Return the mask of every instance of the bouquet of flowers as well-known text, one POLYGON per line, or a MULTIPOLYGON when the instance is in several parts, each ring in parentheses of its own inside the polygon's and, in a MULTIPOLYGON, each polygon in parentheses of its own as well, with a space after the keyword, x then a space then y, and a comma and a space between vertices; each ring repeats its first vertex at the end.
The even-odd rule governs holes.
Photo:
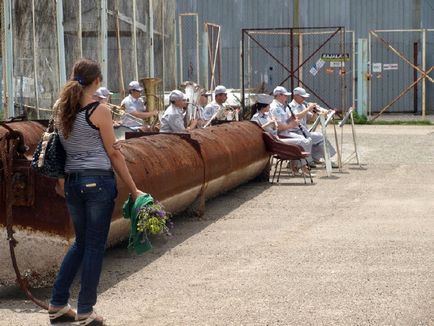
POLYGON ((127 218, 131 220, 131 227, 128 245, 128 249, 133 250, 138 254, 140 254, 152 248, 151 244, 148 237, 149 234, 159 234, 163 233, 170 235, 168 224, 170 223, 170 215, 158 201, 155 201, 151 195, 146 193, 133 200, 131 195, 129 195, 122 208, 124 218, 127 218))
POLYGON ((159 202, 155 202, 150 204, 142 206, 139 211, 137 215, 137 231, 145 236, 149 234, 159 234, 164 233, 170 235, 169 227, 166 225, 169 221, 171 215, 165 211, 163 206, 159 202))

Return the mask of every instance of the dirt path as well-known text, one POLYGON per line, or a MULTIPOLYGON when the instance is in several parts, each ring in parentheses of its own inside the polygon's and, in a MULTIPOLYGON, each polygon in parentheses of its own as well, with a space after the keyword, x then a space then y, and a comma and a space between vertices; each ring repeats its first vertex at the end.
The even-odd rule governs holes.
MULTIPOLYGON (((357 129, 363 170, 354 165, 346 165, 342 173, 335 173, 332 178, 325 177, 324 170, 316 170, 315 185, 304 186, 301 178, 284 178, 278 186, 265 183, 249 183, 207 203, 205 219, 199 220, 180 217, 175 220, 174 236, 169 239, 154 239, 154 250, 139 257, 120 247, 107 251, 96 310, 107 318, 110 325, 434 325, 434 200, 434 128, 418 126, 362 126, 357 129)), ((47 314, 28 302, 15 288, 2 288, 0 292, 0 325, 48 325, 47 314)), ((344 158, 351 152, 349 127, 345 135, 344 158)), ((35 294, 46 300, 49 296, 49 289, 40 289, 35 294)), ((75 286, 72 297, 78 294, 75 286)))

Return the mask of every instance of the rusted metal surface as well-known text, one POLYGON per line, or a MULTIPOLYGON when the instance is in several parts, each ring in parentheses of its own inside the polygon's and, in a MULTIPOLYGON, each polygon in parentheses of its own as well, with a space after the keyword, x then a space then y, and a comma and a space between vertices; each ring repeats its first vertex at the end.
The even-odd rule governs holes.
MULTIPOLYGON (((66 208, 64 199, 55 193, 54 188, 55 180, 38 175, 33 172, 30 167, 30 161, 37 144, 45 128, 43 124, 33 121, 21 121, 6 124, 8 127, 19 132, 23 135, 25 145, 27 149, 22 155, 15 153, 13 160, 12 169, 11 184, 12 192, 11 196, 13 203, 13 207, 12 211, 15 225, 19 225, 32 228, 36 230, 59 234, 67 238, 73 236, 73 231, 66 208)), ((0 211, 3 212, 5 208, 5 203, 3 199, 5 198, 5 186, 3 182, 0 191, 0 211)), ((0 127, 0 139, 7 137, 10 132, 5 128, 0 127)), ((4 225, 6 216, 0 214, 0 224, 4 225)), ((5 178, 1 169, 0 175, 0 179, 5 178)), ((2 151, 6 149, 0 148, 2 151)))
MULTIPOLYGON (((121 150, 126 160, 128 168, 138 187, 163 203, 169 212, 176 213, 200 203, 204 204, 205 200, 254 178, 266 169, 269 157, 262 139, 262 129, 256 124, 249 121, 223 124, 181 135, 169 134, 155 134, 121 141, 121 150)), ((56 259, 60 260, 67 245, 73 238, 73 230, 64 200, 54 190, 55 180, 35 174, 30 168, 30 161, 34 150, 45 128, 41 123, 28 121, 9 124, 8 128, 21 132, 25 145, 29 147, 24 154, 18 154, 12 159, 12 191, 13 204, 12 211, 14 227, 22 233, 22 239, 17 249, 32 243, 45 248, 50 248, 58 246, 56 259), (32 240, 28 237, 33 231, 36 236, 32 240)), ((108 242, 111 246, 129 235, 129 220, 122 218, 122 206, 128 195, 128 188, 118 179, 118 196, 112 220, 108 242)), ((27 261, 23 268, 29 269, 41 275, 52 275, 43 268, 53 270, 57 267, 50 255, 50 262, 36 270, 31 262, 27 261)), ((5 212, 5 187, 3 181, 0 190, 0 211, 5 212)), ((45 252, 35 252, 35 256, 26 258, 44 261, 45 252)), ((8 136, 8 132, 0 129, 0 140, 8 136)), ((3 212, 0 216, 0 228, 6 224, 3 212)), ((0 178, 4 179, 4 169, 0 168, 0 178)), ((29 252, 27 248, 20 253, 29 252)))

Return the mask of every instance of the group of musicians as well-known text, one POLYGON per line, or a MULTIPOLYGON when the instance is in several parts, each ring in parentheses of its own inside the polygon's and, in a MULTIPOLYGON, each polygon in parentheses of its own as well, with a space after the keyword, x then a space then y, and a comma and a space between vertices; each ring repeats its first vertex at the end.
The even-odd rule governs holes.
MULTIPOLYGON (((255 104, 252 109, 252 120, 257 122, 264 130, 272 134, 281 141, 302 146, 305 151, 312 153, 307 162, 312 167, 324 162, 324 141, 332 158, 337 152, 326 138, 319 132, 309 131, 307 124, 315 115, 327 115, 328 111, 313 103, 305 102, 311 96, 302 87, 296 87, 291 93, 282 86, 277 86, 273 91, 273 96, 259 93, 255 104), (293 100, 288 104, 289 95, 293 95, 293 100)), ((180 133, 189 131, 193 129, 206 127, 214 121, 223 121, 238 120, 238 110, 226 105, 227 97, 227 90, 225 86, 219 84, 214 90, 214 98, 210 103, 209 99, 212 94, 203 90, 194 106, 194 115, 186 120, 187 107, 190 103, 187 95, 179 90, 173 90, 169 95, 169 105, 160 118, 160 132, 180 133)), ((158 116, 158 111, 147 111, 145 103, 142 98, 143 87, 136 81, 131 81, 129 85, 129 95, 122 100, 121 105, 128 114, 140 119, 144 119, 158 116)), ((101 101, 106 102, 112 93, 105 87, 101 87, 94 96, 101 101)), ((304 171, 307 167, 299 166, 292 169, 304 171)), ((338 166, 332 162, 334 167, 338 166)))

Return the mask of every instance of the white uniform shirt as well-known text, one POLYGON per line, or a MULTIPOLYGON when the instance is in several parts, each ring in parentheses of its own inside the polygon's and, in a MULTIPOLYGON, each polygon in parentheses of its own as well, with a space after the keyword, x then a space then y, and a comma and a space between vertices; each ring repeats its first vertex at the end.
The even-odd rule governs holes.
MULTIPOLYGON (((304 103, 300 104, 298 103, 294 100, 293 99, 289 105, 294 114, 297 114, 301 112, 306 109, 306 105, 304 103)), ((307 126, 307 119, 311 117, 313 113, 309 112, 301 119, 300 118, 300 123, 301 123, 305 126, 307 126)))
POLYGON ((203 118, 208 121, 209 120, 210 120, 215 113, 218 112, 216 116, 217 119, 220 120, 225 120, 225 110, 223 106, 223 105, 218 104, 216 101, 212 101, 212 102, 205 106, 203 113, 203 118))
MULTIPOLYGON (((291 114, 289 110, 286 106, 286 105, 282 103, 275 99, 274 99, 270 105, 270 114, 275 118, 277 122, 283 124, 287 124, 291 118, 291 114)), ((280 131, 279 132, 280 135, 285 136, 289 136, 290 131, 294 131, 298 130, 298 128, 296 129, 291 129, 280 131)))
POLYGON ((184 112, 182 108, 175 107, 173 103, 167 107, 161 119, 161 123, 160 132, 169 132, 178 133, 185 132, 184 119, 184 112))
POLYGON ((143 99, 141 98, 136 99, 130 94, 122 100, 121 105, 121 106, 125 107, 125 111, 128 113, 137 112, 145 112, 146 110, 143 99))
MULTIPOLYGON (((251 119, 251 121, 255 121, 256 122, 261 126, 271 121, 271 117, 270 117, 269 113, 266 113, 256 112, 251 119)), ((277 135, 277 131, 273 126, 272 124, 271 124, 264 128, 263 128, 265 131, 273 135, 277 135)))

